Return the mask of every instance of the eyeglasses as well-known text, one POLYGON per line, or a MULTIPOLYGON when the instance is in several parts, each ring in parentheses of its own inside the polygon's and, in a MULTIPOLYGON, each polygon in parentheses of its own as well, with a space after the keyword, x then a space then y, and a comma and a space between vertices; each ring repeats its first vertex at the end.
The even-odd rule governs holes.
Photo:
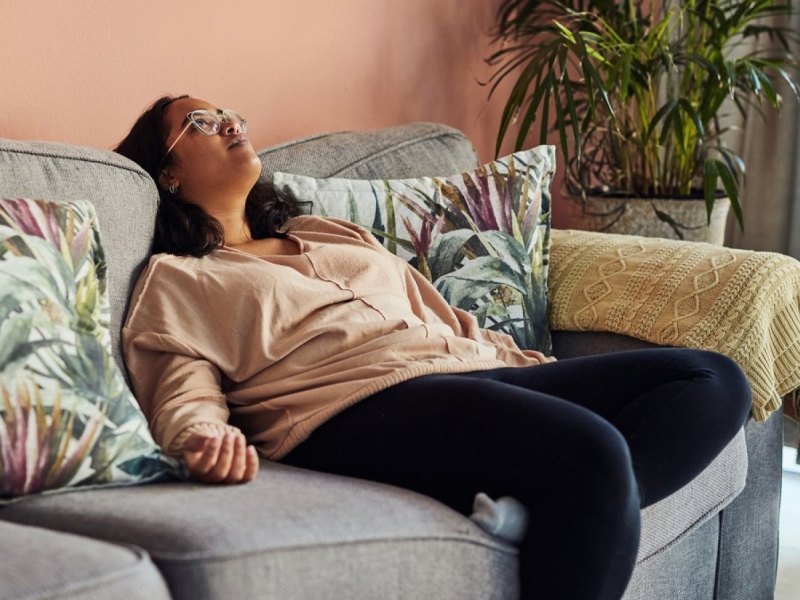
POLYGON ((215 111, 203 109, 198 109, 187 114, 188 122, 168 149, 164 155, 162 162, 167 156, 190 127, 194 127, 197 131, 206 136, 211 136, 219 133, 223 122, 229 122, 239 126, 241 133, 247 133, 247 121, 240 115, 234 111, 229 109, 218 109, 215 111))

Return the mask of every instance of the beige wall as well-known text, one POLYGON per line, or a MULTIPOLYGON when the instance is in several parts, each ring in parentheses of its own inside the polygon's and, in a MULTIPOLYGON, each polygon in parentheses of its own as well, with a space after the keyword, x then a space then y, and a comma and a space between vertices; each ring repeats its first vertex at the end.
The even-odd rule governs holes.
POLYGON ((257 147, 320 131, 371 128, 421 120, 440 121, 464 130, 475 144, 483 161, 492 158, 502 97, 487 105, 487 89, 476 83, 491 73, 482 60, 489 52, 487 35, 496 2, 484 0, 237 0, 226 2, 205 0, 0 0, 0 137, 52 140, 108 148, 120 140, 140 111, 160 94, 185 92, 243 112, 251 122, 251 137, 257 147))

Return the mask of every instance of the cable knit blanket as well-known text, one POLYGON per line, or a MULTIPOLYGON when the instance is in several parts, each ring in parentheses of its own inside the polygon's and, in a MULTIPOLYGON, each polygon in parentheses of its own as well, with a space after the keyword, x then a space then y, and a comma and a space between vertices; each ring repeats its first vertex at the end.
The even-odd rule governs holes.
POLYGON ((712 245, 633 236, 566 230, 553 230, 548 281, 551 329, 558 330, 614 332, 662 345, 707 349, 723 353, 737 361, 748 377, 753 391, 753 417, 762 421, 780 407, 782 397, 800 389, 800 262, 782 254, 741 250, 712 245))

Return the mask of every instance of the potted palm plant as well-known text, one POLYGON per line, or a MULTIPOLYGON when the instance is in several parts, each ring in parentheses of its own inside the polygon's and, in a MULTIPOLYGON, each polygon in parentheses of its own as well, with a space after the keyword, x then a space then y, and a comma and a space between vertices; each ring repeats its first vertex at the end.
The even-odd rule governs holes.
POLYGON ((734 117, 743 125, 752 110, 780 107, 779 79, 798 97, 796 35, 780 22, 791 14, 790 0, 503 0, 497 10, 495 41, 503 44, 486 60, 497 68, 490 79, 492 96, 500 82, 515 75, 516 79, 506 101, 497 136, 497 151, 511 130, 518 125, 515 148, 519 150, 538 129, 542 144, 551 130, 558 132, 567 192, 580 201, 586 228, 722 242, 728 205, 743 228, 739 194, 745 171, 744 160, 725 140, 734 117), (691 224, 689 212, 699 205, 700 223, 691 224), (715 231, 708 228, 715 218, 715 231))

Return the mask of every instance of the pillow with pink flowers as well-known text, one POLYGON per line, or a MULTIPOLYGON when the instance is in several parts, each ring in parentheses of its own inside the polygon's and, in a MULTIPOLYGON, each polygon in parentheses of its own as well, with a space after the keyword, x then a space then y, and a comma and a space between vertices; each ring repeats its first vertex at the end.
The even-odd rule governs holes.
POLYGON ((498 159, 468 172, 441 177, 402 179, 355 180, 339 178, 320 179, 278 172, 273 175, 275 187, 311 203, 313 214, 345 219, 368 228, 389 250, 408 261, 432 282, 450 304, 475 314, 482 327, 509 333, 520 347, 550 353, 551 343, 547 312, 547 274, 550 238, 550 187, 555 167, 555 147, 540 146, 498 159))
POLYGON ((34 494, 105 485, 134 484, 182 475, 178 461, 163 455, 149 434, 148 425, 111 354, 106 268, 94 207, 88 202, 55 203, 42 200, 0 199, 0 400, 0 504, 34 494))

